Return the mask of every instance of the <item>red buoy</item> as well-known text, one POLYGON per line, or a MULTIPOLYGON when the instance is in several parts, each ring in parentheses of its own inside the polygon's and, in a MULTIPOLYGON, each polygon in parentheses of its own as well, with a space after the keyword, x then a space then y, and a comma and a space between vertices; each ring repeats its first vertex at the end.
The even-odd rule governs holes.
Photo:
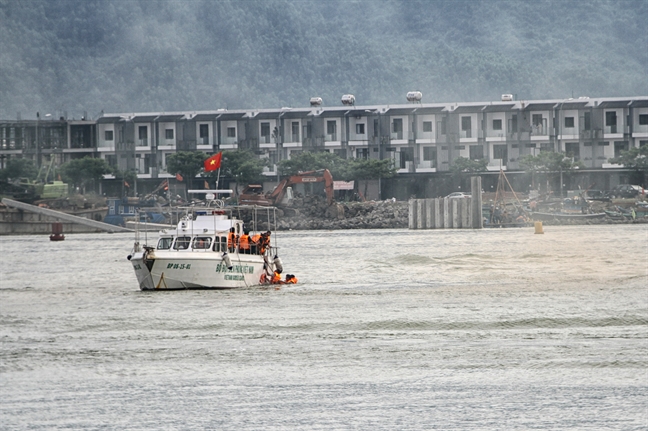
POLYGON ((65 237, 62 233, 62 227, 63 227, 61 222, 54 222, 56 223, 52 223, 52 233, 50 236, 50 240, 53 241, 61 241, 65 239, 65 237))

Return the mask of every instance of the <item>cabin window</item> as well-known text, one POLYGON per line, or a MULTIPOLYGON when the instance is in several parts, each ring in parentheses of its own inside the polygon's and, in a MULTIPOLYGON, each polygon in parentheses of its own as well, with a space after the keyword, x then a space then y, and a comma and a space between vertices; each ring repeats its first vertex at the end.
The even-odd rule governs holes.
POLYGON ((173 247, 176 250, 185 250, 189 248, 189 245, 191 241, 191 237, 185 236, 177 238, 173 247))
POLYGON ((173 238, 169 237, 162 237, 164 238, 160 238, 157 245, 157 249, 162 250, 166 250, 170 249, 173 242, 173 238))
POLYGON ((212 239, 211 237, 202 236, 198 236, 194 238, 192 248, 196 250, 207 250, 211 247, 211 243, 212 239))
POLYGON ((223 252, 227 251, 227 237, 217 237, 215 243, 214 241, 213 251, 218 252, 223 251, 223 252))

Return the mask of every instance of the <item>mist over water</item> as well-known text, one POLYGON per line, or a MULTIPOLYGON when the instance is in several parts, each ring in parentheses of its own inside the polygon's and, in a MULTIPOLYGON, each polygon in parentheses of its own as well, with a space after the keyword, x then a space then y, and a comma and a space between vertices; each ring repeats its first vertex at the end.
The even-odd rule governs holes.
POLYGON ((3 429, 101 428, 110 429, 481 429, 587 429, 640 430, 648 426, 648 229, 644 226, 545 227, 545 235, 533 235, 533 228, 430 231, 388 230, 279 232, 278 243, 285 270, 298 276, 299 285, 222 291, 140 292, 127 256, 134 240, 127 234, 68 235, 63 243, 50 242, 48 236, 2 237, 0 244, 3 260, 0 272, 0 420, 3 429))

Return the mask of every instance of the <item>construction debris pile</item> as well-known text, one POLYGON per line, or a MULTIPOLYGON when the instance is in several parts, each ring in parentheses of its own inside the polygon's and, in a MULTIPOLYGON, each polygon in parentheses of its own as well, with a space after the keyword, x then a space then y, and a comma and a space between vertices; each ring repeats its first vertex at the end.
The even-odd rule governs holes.
POLYGON ((317 230, 391 228, 408 228, 408 203, 389 200, 385 201, 350 202, 335 203, 329 207, 325 198, 320 196, 305 196, 307 197, 294 199, 292 206, 283 210, 283 216, 279 218, 278 226, 279 230, 317 230))

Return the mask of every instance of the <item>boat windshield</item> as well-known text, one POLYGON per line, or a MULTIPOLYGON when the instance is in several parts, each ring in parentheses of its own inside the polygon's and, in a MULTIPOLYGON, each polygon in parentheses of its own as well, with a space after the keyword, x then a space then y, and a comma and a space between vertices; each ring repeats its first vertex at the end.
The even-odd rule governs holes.
POLYGON ((160 238, 157 245, 157 249, 162 250, 166 250, 170 249, 173 241, 173 237, 163 237, 161 238, 160 238))
POLYGON ((173 247, 174 249, 179 250, 185 250, 189 248, 190 240, 191 242, 191 237, 187 236, 183 236, 177 238, 173 247))
POLYGON ((193 241, 192 248, 196 250, 205 250, 210 248, 212 239, 211 237, 203 236, 196 236, 193 241))

